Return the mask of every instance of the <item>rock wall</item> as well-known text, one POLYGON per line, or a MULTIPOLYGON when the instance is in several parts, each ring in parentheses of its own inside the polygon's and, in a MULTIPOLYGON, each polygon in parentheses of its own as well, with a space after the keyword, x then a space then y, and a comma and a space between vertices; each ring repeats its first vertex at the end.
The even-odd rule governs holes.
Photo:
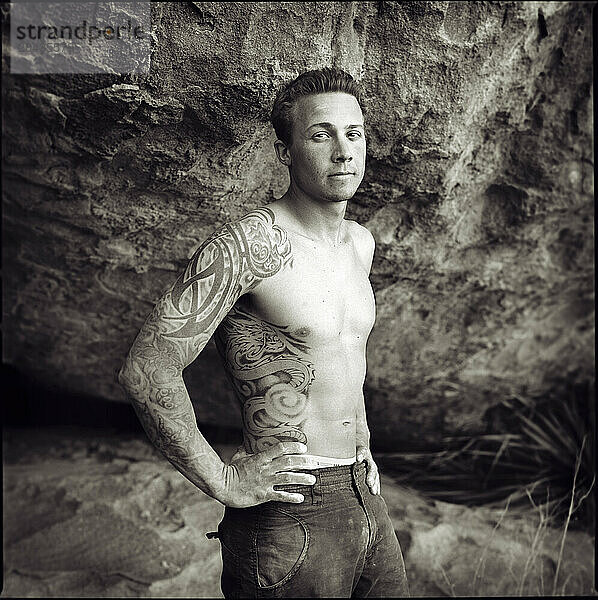
MULTIPOLYGON (((163 289, 173 281, 199 243, 216 227, 284 193, 288 177, 275 158, 268 114, 277 86, 304 70, 329 65, 341 66, 363 81, 367 93, 368 165, 364 180, 347 213, 373 231, 377 244, 372 276, 378 307, 377 323, 369 341, 366 392, 371 430, 379 446, 438 441, 443 435, 484 429, 489 408, 511 395, 559 397, 560 389, 594 379, 593 218, 591 3, 562 2, 381 2, 252 3, 174 2, 152 4, 152 61, 149 75, 8 75, 6 42, 3 58, 4 178, 3 192, 4 360, 51 385, 115 400, 125 398, 113 377, 140 326, 163 289)), ((200 421, 230 425, 235 404, 211 343, 185 376, 200 421)), ((3 8, 3 38, 8 41, 8 16, 3 8)))

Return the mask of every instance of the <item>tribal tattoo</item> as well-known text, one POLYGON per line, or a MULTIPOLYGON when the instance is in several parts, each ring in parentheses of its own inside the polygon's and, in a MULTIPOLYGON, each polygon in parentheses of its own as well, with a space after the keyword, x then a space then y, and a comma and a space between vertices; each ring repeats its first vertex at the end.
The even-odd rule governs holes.
POLYGON ((209 331, 232 306, 241 293, 255 286, 260 280, 276 274, 290 258, 290 246, 284 230, 274 224, 274 215, 269 209, 264 208, 254 211, 238 222, 227 224, 217 233, 210 237, 194 255, 185 271, 173 286, 171 300, 178 314, 166 318, 181 324, 179 328, 169 333, 169 337, 188 338, 209 331))
POLYGON ((254 454, 282 441, 296 441, 307 443, 307 439, 301 427, 307 416, 309 386, 314 378, 313 364, 306 358, 309 349, 302 340, 291 334, 286 327, 271 324, 257 318, 240 308, 234 307, 218 328, 214 337, 228 374, 242 403, 242 408, 246 450, 254 454))
POLYGON ((205 454, 208 448, 197 428, 193 408, 182 378, 182 370, 194 360, 209 340, 222 319, 235 303, 240 295, 253 288, 263 279, 274 275, 291 263, 291 248, 284 231, 274 223, 274 214, 267 207, 253 211, 236 222, 226 224, 204 242, 194 254, 184 272, 157 303, 135 340, 119 376, 119 380, 125 389, 151 441, 185 474, 185 467, 194 459, 205 454))

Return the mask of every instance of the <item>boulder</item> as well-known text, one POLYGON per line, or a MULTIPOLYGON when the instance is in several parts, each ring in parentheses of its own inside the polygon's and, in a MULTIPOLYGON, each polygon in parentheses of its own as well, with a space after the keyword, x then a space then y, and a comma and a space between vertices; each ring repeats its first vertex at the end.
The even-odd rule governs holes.
MULTIPOLYGON (((593 378, 593 199, 591 3, 551 2, 383 2, 336 3, 214 2, 152 3, 152 60, 149 74, 17 75, 8 73, 8 44, 3 44, 4 202, 4 359, 27 375, 66 390, 122 402, 125 396, 113 377, 150 309, 209 232, 284 193, 289 178, 275 158, 268 115, 277 86, 307 69, 331 65, 345 68, 365 84, 369 164, 363 183, 346 213, 370 229, 378 243, 371 276, 378 304, 377 321, 368 346, 368 374, 365 389, 373 438, 380 447, 439 442, 443 436, 484 430, 487 410, 512 395, 541 396, 593 378)), ((184 374, 201 423, 239 424, 236 406, 212 344, 184 374)), ((3 9, 3 37, 8 38, 8 13, 3 9)))

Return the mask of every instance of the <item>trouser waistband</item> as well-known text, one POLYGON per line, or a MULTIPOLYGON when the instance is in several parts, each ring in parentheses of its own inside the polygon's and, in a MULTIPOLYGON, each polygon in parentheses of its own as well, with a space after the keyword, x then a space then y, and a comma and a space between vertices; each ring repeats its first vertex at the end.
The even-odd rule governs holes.
POLYGON ((304 503, 311 504, 319 504, 323 496, 342 489, 352 489, 354 483, 358 477, 364 477, 366 468, 365 462, 361 462, 350 465, 344 465, 301 471, 315 476, 316 480, 313 485, 276 485, 275 489, 289 492, 302 494, 305 498, 304 503))
POLYGON ((356 462, 356 457, 344 458, 333 458, 329 457, 310 454, 306 454, 303 458, 308 458, 313 464, 304 468, 311 470, 320 468, 337 467, 335 466, 349 465, 349 466, 356 462))
POLYGON ((305 471, 315 476, 316 478, 316 483, 318 483, 322 486, 327 486, 345 482, 352 482, 354 474, 365 468, 365 463, 361 462, 347 465, 338 465, 314 469, 309 469, 305 471))

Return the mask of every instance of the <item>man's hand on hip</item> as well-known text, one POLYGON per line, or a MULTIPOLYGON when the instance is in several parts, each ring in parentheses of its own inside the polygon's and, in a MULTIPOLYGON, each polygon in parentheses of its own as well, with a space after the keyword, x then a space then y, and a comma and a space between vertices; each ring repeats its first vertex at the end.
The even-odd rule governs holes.
POLYGON ((376 495, 380 493, 380 479, 377 466, 374 461, 371 453, 368 447, 364 446, 358 446, 356 450, 356 458, 357 462, 366 462, 367 473, 366 478, 366 482, 372 494, 376 495))
POLYGON ((238 450, 223 470, 224 489, 215 497, 228 507, 243 508, 257 505, 269 501, 278 501, 294 503, 302 503, 305 497, 298 493, 291 493, 274 489, 274 485, 314 485, 315 477, 311 474, 294 472, 299 469, 304 469, 311 464, 310 459, 300 455, 307 451, 306 445, 298 442, 281 442, 261 452, 249 455, 238 450))

